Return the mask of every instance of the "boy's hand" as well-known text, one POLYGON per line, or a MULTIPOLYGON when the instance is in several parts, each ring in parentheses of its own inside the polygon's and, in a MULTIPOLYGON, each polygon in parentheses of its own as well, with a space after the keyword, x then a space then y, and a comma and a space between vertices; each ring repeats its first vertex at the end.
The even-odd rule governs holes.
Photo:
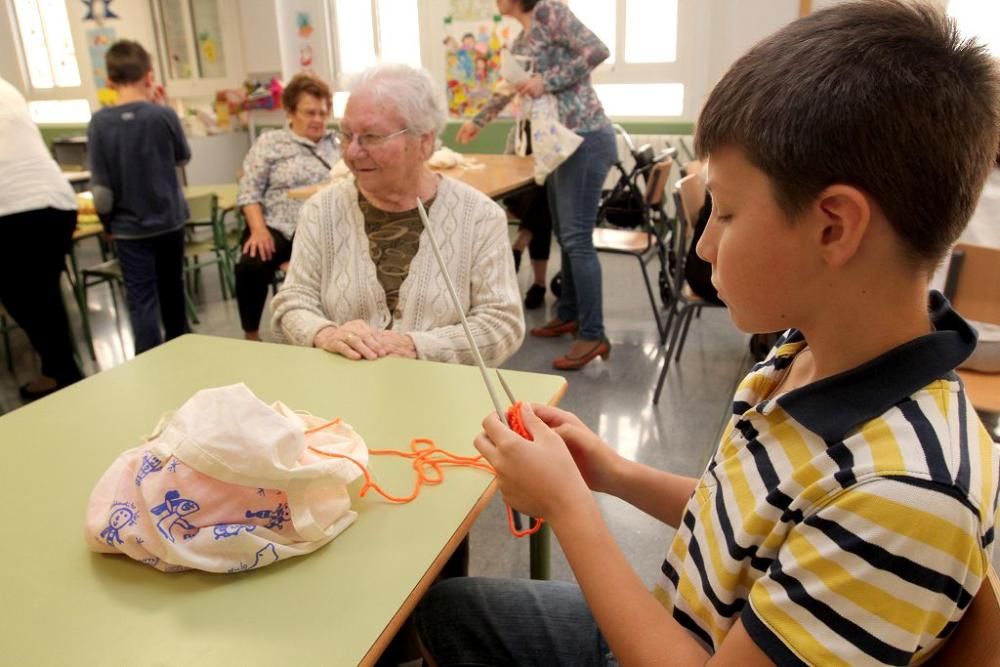
POLYGON ((506 502, 519 511, 549 520, 574 509, 582 503, 593 502, 592 497, 563 440, 539 418, 535 415, 530 406, 522 405, 523 422, 535 441, 525 440, 503 424, 495 413, 489 414, 483 421, 484 431, 475 438, 475 447, 496 470, 500 490, 506 502))
POLYGON ((625 461, 616 452, 575 415, 567 411, 541 404, 532 404, 536 416, 562 438, 589 488, 596 492, 614 493, 614 484, 618 467, 625 461))

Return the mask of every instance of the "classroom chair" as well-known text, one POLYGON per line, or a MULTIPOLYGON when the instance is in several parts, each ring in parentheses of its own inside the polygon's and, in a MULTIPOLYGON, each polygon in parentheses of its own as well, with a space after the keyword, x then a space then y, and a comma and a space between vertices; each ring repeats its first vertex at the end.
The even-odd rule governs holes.
MULTIPOLYGON (((945 293, 958 313, 967 319, 1000 325, 1000 249, 967 244, 958 244, 953 251, 946 280, 945 293)), ((968 370, 959 370, 958 374, 962 379, 967 393, 974 407, 980 411, 1000 415, 1000 373, 985 373, 968 370)))
POLYGON ((200 287, 201 269, 215 265, 218 270, 221 293, 224 300, 229 296, 228 258, 229 252, 227 247, 226 236, 218 206, 218 197, 214 192, 187 198, 190 213, 187 225, 187 238, 184 251, 185 290, 186 302, 189 314, 193 323, 199 323, 194 303, 194 298, 200 287), (210 238, 203 238, 197 233, 204 228, 210 229, 210 238))
POLYGON ((638 262, 654 317, 661 345, 665 342, 666 332, 654 294, 647 268, 652 259, 659 258, 661 275, 668 276, 668 266, 665 234, 668 218, 663 206, 664 192, 673 164, 672 158, 666 157, 663 161, 653 165, 646 177, 646 186, 643 194, 642 223, 637 229, 622 229, 595 227, 593 234, 593 244, 597 252, 625 255, 634 257, 638 262))
POLYGON ((687 174, 675 184, 674 196, 677 213, 673 247, 675 259, 671 270, 672 274, 673 300, 669 305, 664 331, 663 361, 653 396, 653 405, 658 404, 664 381, 672 359, 679 362, 691 321, 704 308, 724 308, 724 305, 707 301, 692 291, 685 278, 685 265, 688 252, 693 236, 695 223, 706 199, 706 189, 700 164, 689 163, 684 167, 687 174))
POLYGON ((957 666, 1000 667, 1000 580, 993 568, 989 567, 987 574, 978 592, 957 627, 941 649, 926 664, 936 667, 957 666))

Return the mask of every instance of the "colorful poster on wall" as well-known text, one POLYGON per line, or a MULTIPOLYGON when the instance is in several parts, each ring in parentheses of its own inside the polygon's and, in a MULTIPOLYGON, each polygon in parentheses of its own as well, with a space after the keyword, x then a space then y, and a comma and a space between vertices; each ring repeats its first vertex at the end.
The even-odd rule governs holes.
POLYGON ((445 36, 444 40, 448 107, 452 117, 467 118, 475 116, 485 105, 499 79, 500 50, 509 45, 516 33, 511 21, 502 21, 502 16, 495 13, 495 3, 479 0, 452 0, 453 13, 444 18, 445 36), (481 12, 478 20, 474 18, 474 12, 481 12))
POLYGON ((315 74, 313 70, 314 55, 311 40, 315 29, 313 28, 310 13, 301 11, 296 14, 296 21, 298 41, 298 53, 299 71, 304 73, 315 74))
POLYGON ((87 30, 85 34, 93 78, 99 104, 103 107, 113 105, 117 98, 116 93, 108 86, 105 62, 105 55, 110 47, 117 39, 116 29, 107 27, 99 27, 87 30))

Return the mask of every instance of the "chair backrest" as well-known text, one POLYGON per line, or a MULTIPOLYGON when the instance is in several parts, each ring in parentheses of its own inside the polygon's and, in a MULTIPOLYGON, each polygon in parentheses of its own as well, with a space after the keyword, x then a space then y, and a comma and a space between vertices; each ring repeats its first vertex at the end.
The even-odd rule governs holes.
POLYGON ((995 571, 990 567, 978 593, 950 637, 928 664, 933 665, 966 665, 980 667, 1000 667, 1000 582, 995 571))
POLYGON ((213 224, 218 215, 218 196, 214 193, 206 193, 199 195, 186 198, 190 211, 188 223, 203 224, 213 224))
POLYGON ((700 175, 704 180, 704 165, 702 161, 696 159, 688 162, 683 165, 684 169, 683 170, 685 175, 700 175))
POLYGON ((706 197, 706 190, 703 178, 700 173, 691 173, 678 181, 675 187, 680 199, 680 212, 683 218, 688 238, 690 238, 706 197))
POLYGON ((948 271, 948 278, 945 291, 955 308, 962 316, 976 321, 1000 324, 1000 249, 959 243, 954 249, 948 271))
POLYGON ((665 189, 673 164, 672 158, 668 157, 661 162, 654 165, 647 177, 647 184, 644 196, 647 205, 656 207, 661 205, 663 200, 665 189))

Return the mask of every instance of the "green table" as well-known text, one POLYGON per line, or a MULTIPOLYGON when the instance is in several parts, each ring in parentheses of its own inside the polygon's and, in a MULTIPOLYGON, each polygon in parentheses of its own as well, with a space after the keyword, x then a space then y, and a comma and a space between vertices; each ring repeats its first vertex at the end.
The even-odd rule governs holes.
MULTIPOLYGON (((0 665, 275 665, 371 663, 378 657, 490 498, 495 488, 492 476, 473 469, 448 469, 443 485, 424 488, 416 502, 392 506, 371 495, 357 500, 358 481, 351 485, 358 520, 330 544, 311 555, 280 562, 261 570, 231 576, 196 572, 164 574, 124 557, 93 554, 84 546, 83 519, 87 497, 99 477, 121 451, 138 445, 164 412, 178 407, 198 389, 243 381, 265 402, 277 400, 323 417, 340 416, 356 428, 370 448, 406 449, 412 436, 432 437, 444 450, 475 454, 472 440, 491 404, 475 367, 396 359, 354 363, 320 350, 195 335, 187 335, 0 418, 0 497, 9 514, 0 558, 0 665)), ((518 399, 555 403, 567 387, 562 377, 511 371, 504 374, 518 399)), ((414 483, 408 460, 374 456, 371 466, 382 486, 403 495, 414 483)))

